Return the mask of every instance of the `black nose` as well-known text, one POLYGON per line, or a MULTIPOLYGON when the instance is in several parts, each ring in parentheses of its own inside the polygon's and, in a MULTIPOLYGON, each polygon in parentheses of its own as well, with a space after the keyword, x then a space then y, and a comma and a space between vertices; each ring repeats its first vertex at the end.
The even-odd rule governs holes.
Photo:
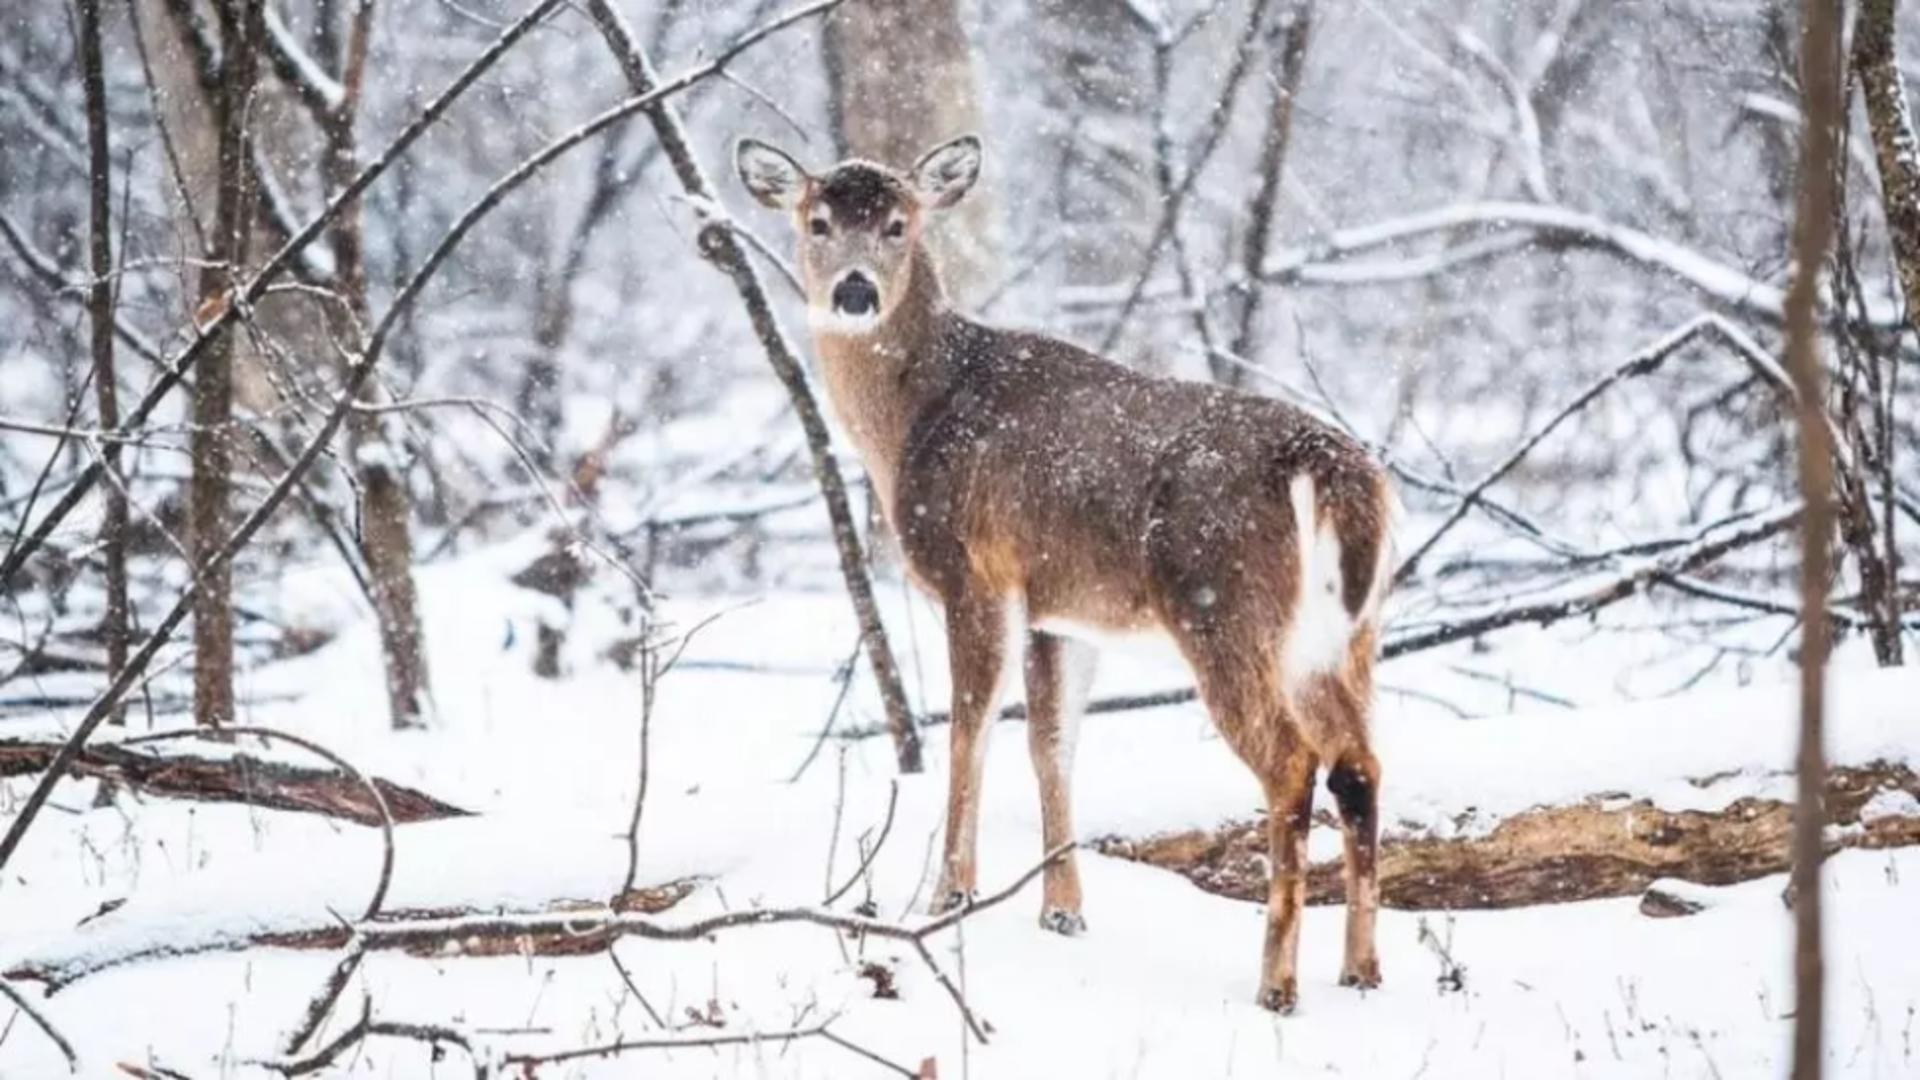
POLYGON ((863 274, 857 272, 850 274, 835 286, 831 295, 832 305, 837 312, 853 315, 864 315, 876 311, 879 305, 879 295, 877 287, 863 274))

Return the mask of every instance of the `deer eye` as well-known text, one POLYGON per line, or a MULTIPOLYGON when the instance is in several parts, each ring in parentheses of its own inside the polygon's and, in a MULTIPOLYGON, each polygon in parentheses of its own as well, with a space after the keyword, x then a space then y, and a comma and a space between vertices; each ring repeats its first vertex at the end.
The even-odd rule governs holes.
POLYGON ((829 235, 831 230, 829 225, 825 218, 813 218, 810 222, 810 233, 815 237, 825 237, 829 235))
POLYGON ((906 229, 906 222, 902 219, 895 219, 886 226, 885 235, 888 239, 899 239, 904 236, 906 229))

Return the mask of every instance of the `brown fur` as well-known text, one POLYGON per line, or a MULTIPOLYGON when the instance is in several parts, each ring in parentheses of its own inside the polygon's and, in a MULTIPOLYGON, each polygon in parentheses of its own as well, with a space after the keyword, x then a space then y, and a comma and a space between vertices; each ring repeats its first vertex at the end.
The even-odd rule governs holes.
MULTIPOLYGON (((956 903, 975 886, 974 844, 986 730, 1022 627, 1031 628, 1026 672, 1047 845, 1071 838, 1068 768, 1058 752, 1084 686, 1073 686, 1073 650, 1088 648, 1038 629, 1065 623, 1107 631, 1159 631, 1173 639, 1193 669, 1204 701, 1229 745, 1259 775, 1268 798, 1273 873, 1260 1001, 1279 1010, 1295 1003, 1298 915, 1304 898, 1305 840, 1316 769, 1325 764, 1345 823, 1351 903, 1342 982, 1369 987, 1380 979, 1372 938, 1379 768, 1367 735, 1375 636, 1371 618, 1386 530, 1387 491, 1381 471, 1356 442, 1289 404, 1211 386, 1148 377, 1054 338, 982 325, 950 309, 920 238, 926 206, 917 178, 851 162, 805 184, 790 205, 801 236, 801 267, 810 300, 821 310, 837 276, 855 265, 877 276, 881 307, 873 330, 853 334, 816 315, 815 339, 826 392, 866 464, 913 579, 942 603, 947 613, 954 692, 948 822, 941 897, 956 903), (1301 590, 1300 536, 1329 522, 1341 545, 1341 604, 1357 622, 1344 658, 1326 673, 1288 683, 1280 646, 1301 590), (1296 521, 1289 485, 1303 473, 1314 481, 1314 521, 1296 521), (890 241, 881 234, 892 221, 904 221, 906 237, 890 241), (816 217, 832 228, 826 236, 808 234, 816 217)), ((1043 923, 1067 933, 1080 927, 1078 873, 1070 856, 1048 870, 1043 923)))

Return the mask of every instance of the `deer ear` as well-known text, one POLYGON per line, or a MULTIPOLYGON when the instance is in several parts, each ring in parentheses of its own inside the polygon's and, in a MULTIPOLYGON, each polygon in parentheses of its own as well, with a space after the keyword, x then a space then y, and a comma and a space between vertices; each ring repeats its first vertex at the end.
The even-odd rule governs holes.
POLYGON ((935 209, 950 207, 959 201, 970 189, 978 178, 982 164, 983 146, 980 138, 969 133, 929 150, 912 169, 913 182, 924 204, 935 209))
POLYGON ((743 138, 737 144, 735 152, 736 168, 745 187, 760 203, 775 209, 791 209, 797 205, 811 178, 791 156, 772 146, 750 138, 743 138))

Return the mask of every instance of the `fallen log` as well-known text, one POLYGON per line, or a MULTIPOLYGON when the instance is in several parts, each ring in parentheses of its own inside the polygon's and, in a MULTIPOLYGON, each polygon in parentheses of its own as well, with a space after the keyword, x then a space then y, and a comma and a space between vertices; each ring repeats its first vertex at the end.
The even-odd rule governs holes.
MULTIPOLYGON (((1614 794, 1592 796, 1573 805, 1541 807, 1510 816, 1485 835, 1449 838, 1390 834, 1382 838, 1378 867, 1383 904, 1412 911, 1498 908, 1638 895, 1663 877, 1719 887, 1789 870, 1793 803, 1745 796, 1716 811, 1671 811, 1614 794)), ((1269 888, 1264 817, 1218 827, 1137 839, 1109 837, 1092 842, 1091 849, 1176 871, 1206 891, 1238 899, 1264 902, 1269 888)), ((1831 769, 1825 803, 1830 826, 1827 849, 1920 846, 1920 812, 1878 812, 1879 805, 1913 806, 1904 796, 1920 799, 1920 776, 1904 764, 1879 763, 1831 769)), ((1308 903, 1329 905, 1345 898, 1340 863, 1332 859, 1309 869, 1308 903)), ((1703 788, 1720 777, 1695 782, 1703 788)))
MULTIPOLYGON (((211 756, 202 749, 164 749, 104 743, 86 746, 69 767, 69 776, 108 780, 151 795, 215 802, 237 802, 272 809, 321 814, 370 826, 381 825, 381 812, 372 793, 357 779, 340 771, 297 765, 241 752, 211 756)), ((469 812, 422 792, 381 778, 372 778, 395 824, 466 816, 469 812)), ((60 747, 60 742, 0 738, 0 778, 41 773, 49 767, 60 747)))

